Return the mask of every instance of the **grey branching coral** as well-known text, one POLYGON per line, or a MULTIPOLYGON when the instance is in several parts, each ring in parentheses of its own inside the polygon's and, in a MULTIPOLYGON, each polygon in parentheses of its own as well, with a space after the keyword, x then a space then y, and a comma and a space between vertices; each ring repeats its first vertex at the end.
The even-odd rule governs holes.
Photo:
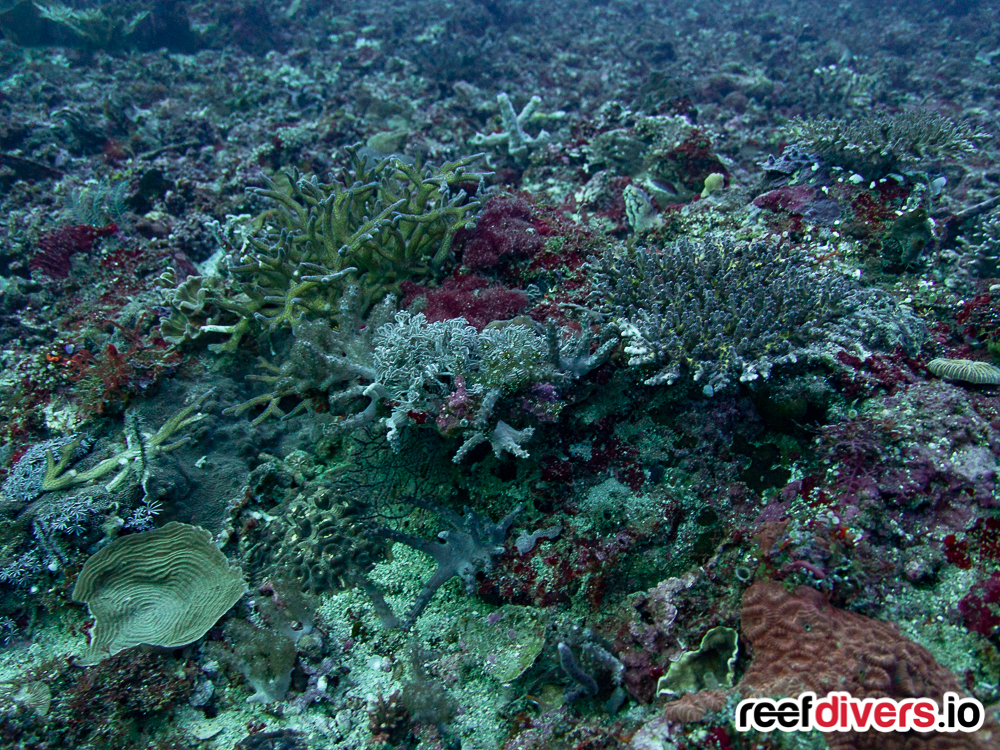
POLYGON ((256 218, 241 248, 234 249, 229 258, 230 270, 244 299, 229 306, 242 320, 232 328, 227 350, 235 350, 240 337, 252 327, 271 330, 290 325, 304 313, 323 318, 334 308, 347 280, 358 285, 366 309, 397 287, 405 279, 424 280, 438 272, 449 254, 455 233, 470 224, 478 202, 469 198, 459 185, 478 181, 483 174, 467 170, 477 156, 467 157, 433 169, 409 164, 391 156, 371 165, 353 149, 347 150, 353 166, 328 184, 315 177, 304 178, 294 171, 253 192, 277 205, 256 218))
MULTIPOLYGON (((541 97, 533 96, 517 115, 507 93, 503 92, 497 95, 497 101, 500 111, 502 126, 501 132, 487 134, 477 133, 471 140, 472 145, 479 146, 483 145, 492 146, 506 144, 509 155, 515 158, 527 157, 529 150, 549 142, 552 136, 544 129, 536 136, 532 136, 523 128, 532 118, 541 102, 541 97)), ((561 112, 548 117, 559 117, 561 112)))
POLYGON ((877 178, 894 171, 918 166, 934 160, 959 157, 975 151, 977 141, 989 137, 965 122, 955 122, 937 113, 905 111, 898 114, 878 113, 852 120, 795 118, 787 126, 790 141, 797 146, 824 159, 829 163, 859 172, 870 178, 877 178))
POLYGON ((492 424, 492 414, 500 399, 534 384, 545 382, 566 382, 580 377, 605 361, 618 338, 608 335, 592 354, 590 349, 593 339, 589 332, 563 338, 553 326, 544 338, 532 326, 518 322, 495 322, 479 333, 462 318, 427 324, 422 314, 397 313, 396 322, 382 327, 376 335, 376 366, 379 384, 385 389, 385 396, 395 404, 391 416, 386 419, 391 443, 402 426, 414 421, 414 414, 434 416, 442 434, 462 436, 463 443, 453 458, 459 463, 475 446, 488 441, 498 457, 505 451, 522 458, 529 454, 520 446, 534 433, 531 427, 519 431, 502 421, 492 424))
POLYGON ((639 249, 627 255, 609 249, 602 258, 591 258, 597 279, 596 300, 621 328, 631 366, 654 366, 660 368, 644 382, 648 385, 672 384, 687 373, 710 395, 736 380, 747 382, 768 377, 773 367, 813 352, 819 343, 844 337, 839 319, 852 314, 865 324, 846 327, 859 339, 881 336, 883 319, 905 318, 892 304, 885 310, 868 309, 883 304, 844 278, 815 268, 798 252, 776 243, 740 241, 717 235, 702 242, 682 241, 657 249, 639 249), (868 312, 878 318, 878 325, 863 318, 868 312), (857 328, 871 328, 869 334, 857 328))
POLYGON ((368 390, 376 378, 373 339, 376 331, 391 318, 394 311, 393 299, 387 299, 370 313, 367 318, 362 317, 359 290, 352 285, 338 301, 338 313, 334 317, 335 328, 326 320, 296 320, 293 324, 294 342, 284 362, 279 366, 261 358, 260 365, 266 374, 252 375, 248 379, 266 383, 268 391, 223 413, 229 415, 238 415, 262 405, 265 410, 252 421, 255 426, 269 418, 287 419, 311 407, 310 399, 325 397, 328 407, 335 409, 365 395, 371 396, 368 407, 360 413, 348 416, 339 425, 340 430, 348 430, 375 420, 375 406, 381 398, 381 391, 369 394, 368 390), (300 401, 287 415, 279 406, 280 400, 295 396, 300 401))
POLYGON ((520 505, 496 524, 466 508, 464 517, 450 509, 437 506, 424 501, 414 500, 416 506, 436 513, 451 526, 451 530, 441 532, 438 536, 440 541, 429 541, 404 532, 386 528, 379 529, 377 533, 387 539, 405 544, 434 558, 437 563, 436 571, 423 587, 414 604, 401 623, 404 630, 411 628, 439 588, 454 576, 459 576, 465 584, 467 594, 471 594, 474 590, 477 573, 489 571, 492 567, 492 559, 503 552, 503 543, 514 518, 521 510, 520 505))

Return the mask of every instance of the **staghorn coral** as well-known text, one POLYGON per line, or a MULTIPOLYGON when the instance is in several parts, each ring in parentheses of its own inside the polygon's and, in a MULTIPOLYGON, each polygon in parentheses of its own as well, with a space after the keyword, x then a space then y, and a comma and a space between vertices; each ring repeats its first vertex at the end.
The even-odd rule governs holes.
POLYGON ((478 342, 476 330, 467 324, 464 318, 451 319, 429 324, 421 313, 416 315, 403 311, 396 314, 395 321, 387 324, 376 332, 374 342, 374 358, 377 381, 384 398, 397 403, 385 423, 388 428, 387 437, 391 444, 398 442, 399 429, 411 419, 413 414, 428 412, 447 397, 454 379, 471 371, 478 342))
MULTIPOLYGON (((900 635, 895 626, 832 606, 820 592, 803 586, 790 593, 776 581, 758 581, 743 594, 740 620, 742 635, 753 650, 753 660, 736 689, 742 697, 794 695, 808 690, 822 696, 832 691, 844 691, 859 699, 889 697, 898 700, 914 697, 929 697, 941 704, 945 692, 962 693, 957 678, 938 663, 926 649, 900 635)), ((931 748, 938 750, 986 750, 995 746, 1000 729, 995 719, 988 715, 982 730, 969 735, 936 733, 929 735, 838 732, 825 735, 828 745, 835 750, 881 750, 931 748)), ((700 721, 707 713, 720 710, 726 702, 726 691, 716 690, 694 693, 665 707, 665 717, 675 721, 700 721)))
POLYGON ((355 148, 347 149, 352 166, 328 184, 315 177, 303 178, 295 170, 251 192, 277 205, 256 218, 241 247, 229 253, 229 269, 243 298, 226 305, 241 318, 223 349, 235 352, 240 337, 252 327, 272 331, 292 323, 304 313, 323 318, 334 308, 346 277, 358 284, 365 310, 389 293, 398 291, 403 279, 427 279, 438 273, 449 254, 455 233, 469 224, 479 202, 470 200, 460 185, 477 182, 483 175, 466 169, 479 156, 470 156, 432 169, 413 165, 391 156, 370 165, 355 148))
MULTIPOLYGON (((496 98, 500 110, 502 131, 486 134, 476 133, 470 141, 473 146, 497 146, 506 144, 508 153, 512 158, 519 159, 528 156, 529 150, 549 142, 552 136, 544 129, 536 136, 532 136, 525 131, 524 126, 530 122, 542 100, 537 96, 532 96, 519 113, 516 114, 507 92, 501 92, 496 98)), ((560 113, 555 113, 549 118, 558 117, 560 113)))
POLYGON ((45 492, 44 483, 52 456, 58 454, 62 459, 65 455, 68 461, 83 459, 93 444, 86 436, 71 436, 51 439, 30 447, 24 453, 13 466, 0 490, 0 507, 7 511, 19 509, 35 499, 45 492))
POLYGON ((385 398, 394 403, 391 415, 385 419, 390 444, 398 439, 399 431, 407 423, 425 421, 433 415, 441 434, 462 436, 463 442, 452 460, 460 463, 473 447, 488 441, 498 457, 505 451, 522 458, 529 454, 520 445, 532 435, 533 427, 517 430, 502 421, 492 424, 493 411, 502 398, 543 381, 570 382, 604 363, 618 339, 606 335, 593 353, 589 351, 594 338, 588 329, 579 336, 568 335, 564 338, 553 326, 546 337, 540 336, 527 321, 494 322, 479 333, 462 318, 428 324, 422 314, 412 315, 401 311, 394 322, 380 328, 375 337, 377 382, 385 398))
POLYGON ((403 427, 433 422, 443 435, 464 439, 453 460, 460 463, 473 447, 488 441, 498 457, 505 451, 522 458, 528 455, 522 444, 533 434, 533 428, 515 429, 503 421, 493 422, 494 411, 501 398, 546 381, 572 383, 604 362, 617 342, 613 329, 607 329, 598 341, 587 327, 579 335, 550 326, 546 336, 539 335, 530 319, 491 323, 480 333, 462 317, 429 322, 422 313, 396 312, 391 321, 392 301, 387 299, 367 320, 360 319, 357 292, 349 291, 342 300, 336 332, 323 322, 297 321, 292 328, 296 338, 286 362, 280 367, 261 360, 268 374, 249 377, 267 384, 270 390, 224 412, 236 416, 261 405, 265 410, 252 421, 255 425, 272 416, 285 420, 309 408, 311 402, 324 395, 330 408, 364 397, 370 399, 363 410, 336 421, 330 428, 339 432, 359 429, 376 421, 380 402, 390 406, 391 413, 382 419, 390 445, 397 450, 403 427), (291 395, 301 400, 287 415, 277 404, 291 395))
POLYGON ((966 122, 955 122, 937 113, 905 111, 897 114, 878 112, 852 120, 795 118, 787 125, 789 141, 802 150, 817 155, 830 164, 859 172, 872 180, 896 171, 924 166, 933 161, 958 158, 975 151, 977 142, 989 137, 966 122))

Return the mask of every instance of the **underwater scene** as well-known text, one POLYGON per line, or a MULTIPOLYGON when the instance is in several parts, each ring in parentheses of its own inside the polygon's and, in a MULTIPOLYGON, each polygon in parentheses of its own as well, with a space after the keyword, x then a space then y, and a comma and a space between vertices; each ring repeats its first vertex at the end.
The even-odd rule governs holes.
POLYGON ((1000 750, 1000 4, 986 0, 733 0, 0 0, 0 749, 26 750, 1000 750))

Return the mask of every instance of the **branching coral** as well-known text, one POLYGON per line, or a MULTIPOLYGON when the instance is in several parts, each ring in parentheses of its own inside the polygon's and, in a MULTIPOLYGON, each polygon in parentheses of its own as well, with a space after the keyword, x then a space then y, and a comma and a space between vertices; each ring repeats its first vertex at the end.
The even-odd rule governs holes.
POLYGON ((443 435, 464 438, 453 460, 460 463, 473 447, 488 441, 498 457, 505 451, 521 458, 528 455, 522 444, 533 434, 533 428, 515 429, 503 421, 493 422, 493 413, 500 399, 541 382, 569 383, 605 362, 617 340, 610 328, 592 353, 594 338, 589 329, 578 336, 561 334, 553 325, 544 337, 528 321, 492 324, 479 332, 462 317, 430 322, 422 315, 400 310, 390 321, 391 301, 387 301, 363 321, 356 291, 349 291, 342 301, 336 332, 323 322, 296 321, 293 330, 297 338, 286 361, 281 367, 262 361, 268 374, 251 377, 268 385, 268 391, 224 412, 233 416, 263 405, 264 411, 253 420, 255 425, 270 417, 286 419, 308 408, 311 402, 324 395, 330 408, 364 397, 370 400, 365 408, 335 423, 338 431, 353 430, 376 421, 380 402, 392 409, 384 419, 389 443, 398 449, 401 430, 408 425, 432 422, 443 435), (294 396, 301 400, 287 415, 279 406, 280 400, 294 396))
POLYGON ((547 338, 539 335, 533 327, 519 322, 492 324, 479 334, 461 318, 428 325, 422 315, 398 314, 396 323, 382 327, 376 336, 376 365, 378 385, 385 390, 384 397, 395 403, 391 416, 386 419, 391 443, 403 425, 435 417, 439 430, 446 435, 459 435, 464 439, 453 460, 460 463, 473 447, 488 441, 498 457, 505 451, 522 458, 529 454, 521 445, 533 434, 533 427, 517 430, 501 420, 492 426, 492 415, 500 399, 532 385, 548 381, 569 382, 603 363, 618 339, 610 335, 592 354, 590 332, 563 340, 553 326, 547 338))
POLYGON ((876 113, 850 121, 837 119, 794 119, 788 124, 789 139, 795 146, 819 156, 834 165, 857 171, 874 180, 896 170, 916 167, 934 160, 958 158, 974 151, 977 142, 989 136, 965 122, 955 122, 937 113, 907 111, 897 114, 876 113))
MULTIPOLYGON (((387 299, 366 318, 361 317, 361 301, 356 287, 350 287, 339 302, 339 312, 335 317, 336 330, 326 321, 297 320, 293 325, 294 342, 286 360, 280 367, 262 359, 260 364, 267 374, 248 376, 252 379, 267 384, 269 391, 234 407, 225 410, 223 414, 236 416, 263 405, 265 410, 252 421, 256 425, 271 417, 287 419, 310 407, 310 399, 328 395, 325 405, 333 407, 363 396, 376 377, 373 347, 375 332, 391 318, 394 306, 392 299, 387 299), (299 402, 287 415, 279 406, 280 400, 293 396, 300 398, 299 402)), ((372 421, 375 417, 375 406, 382 397, 377 393, 372 393, 368 409, 340 423, 340 428, 347 430, 372 421)))
POLYGON ((982 219, 969 238, 962 237, 958 238, 958 243, 962 250, 965 261, 972 261, 978 268, 976 269, 981 277, 988 277, 1000 272, 1000 210, 995 210, 982 219))
MULTIPOLYGON (((456 231, 468 225, 479 203, 469 198, 460 186, 478 181, 484 175, 467 169, 479 156, 470 156, 435 168, 420 168, 391 156, 371 165, 353 149, 347 150, 353 166, 330 183, 321 183, 316 176, 302 179, 295 170, 254 193, 278 205, 257 217, 242 247, 230 254, 229 267, 245 299, 228 304, 230 309, 240 315, 244 330, 250 323, 270 331, 290 325, 304 313, 322 318, 335 306, 346 277, 359 285, 365 310, 390 292, 397 292, 403 279, 425 279, 438 273, 449 254, 456 231)), ((226 349, 234 351, 243 330, 234 330, 226 349)))
POLYGON ((437 563, 436 571, 423 587, 414 604, 400 624, 405 631, 411 628, 439 588, 454 576, 459 576, 465 584, 467 594, 471 595, 475 587, 477 573, 489 571, 492 567, 492 558, 503 552, 503 543, 514 518, 522 509, 520 505, 496 524, 466 508, 464 517, 450 509, 434 505, 425 501, 413 500, 414 505, 437 514, 451 526, 451 530, 441 532, 438 536, 440 541, 430 541, 404 532, 382 527, 376 533, 390 540, 405 544, 434 558, 437 563))
POLYGON ((743 383, 768 377, 774 365, 795 362, 822 342, 843 342, 855 348, 861 340, 877 343, 880 338, 892 339, 890 346, 903 342, 911 332, 919 347, 919 325, 910 331, 909 319, 894 303, 888 305, 839 276, 820 271, 798 252, 772 242, 747 242, 716 235, 698 243, 683 240, 660 249, 640 249, 626 255, 612 250, 591 260, 598 282, 593 296, 602 310, 613 317, 627 342, 625 349, 631 366, 655 365, 661 369, 645 380, 647 385, 672 384, 688 371, 709 396, 737 379, 743 383), (856 319, 853 326, 843 322, 850 318, 856 319))
MULTIPOLYGON (((530 149, 549 142, 551 135, 543 129, 534 137, 525 131, 524 127, 532 118, 541 102, 541 97, 533 96, 517 115, 507 93, 502 92, 496 96, 500 111, 502 131, 488 134, 477 133, 470 141, 474 146, 496 146, 506 144, 509 155, 517 159, 527 156, 530 149)), ((557 117, 558 113, 550 116, 557 117)))
POLYGON ((105 488, 110 492, 122 486, 133 472, 142 483, 147 479, 147 467, 150 460, 159 454, 173 451, 190 440, 190 435, 170 442, 176 433, 183 431, 206 416, 196 410, 212 391, 210 389, 173 415, 153 434, 143 432, 135 420, 127 421, 125 433, 126 447, 82 472, 70 467, 85 453, 86 437, 82 435, 71 438, 48 442, 28 451, 15 466, 0 492, 6 500, 22 505, 44 493, 63 490, 76 486, 91 483, 117 472, 105 488), (58 460, 53 452, 58 450, 58 460))

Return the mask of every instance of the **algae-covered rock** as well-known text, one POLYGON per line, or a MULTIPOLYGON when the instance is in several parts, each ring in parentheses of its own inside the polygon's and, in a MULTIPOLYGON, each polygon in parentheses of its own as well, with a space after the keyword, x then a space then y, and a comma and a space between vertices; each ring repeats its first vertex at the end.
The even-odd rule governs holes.
POLYGON ((243 576, 212 543, 211 534, 201 527, 172 522, 159 529, 119 538, 87 560, 78 578, 73 594, 73 600, 87 603, 95 622, 88 646, 79 664, 86 666, 95 664, 106 657, 140 644, 169 647, 186 645, 200 638, 247 591, 243 576))
POLYGON ((514 605, 505 605, 484 620, 477 620, 470 625, 469 640, 471 645, 480 656, 486 672, 501 683, 513 682, 532 666, 545 644, 545 632, 546 622, 544 616, 534 608, 514 605))

